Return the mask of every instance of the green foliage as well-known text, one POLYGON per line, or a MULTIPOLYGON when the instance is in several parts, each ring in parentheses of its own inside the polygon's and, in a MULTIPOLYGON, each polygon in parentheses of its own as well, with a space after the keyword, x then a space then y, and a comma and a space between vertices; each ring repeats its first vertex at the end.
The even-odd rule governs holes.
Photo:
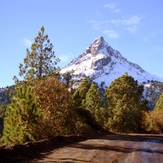
POLYGON ((100 91, 96 83, 94 82, 92 82, 90 88, 86 94, 85 102, 82 103, 85 103, 85 109, 91 111, 89 112, 94 113, 96 109, 99 109, 101 107, 102 103, 101 94, 100 96, 100 91))
POLYGON ((63 78, 63 82, 65 83, 67 89, 68 88, 72 93, 73 91, 73 87, 72 89, 73 85, 73 80, 72 79, 74 70, 70 70, 72 71, 68 71, 60 76, 64 77, 63 78))
POLYGON ((100 127, 101 129, 104 128, 106 122, 107 116, 107 110, 104 108, 102 108, 103 101, 102 100, 100 90, 98 86, 95 82, 92 82, 90 88, 86 94, 86 97, 84 102, 83 100, 83 104, 85 108, 85 109, 89 111, 93 118, 92 123, 94 120, 94 122, 97 126, 98 130, 100 127))
POLYGON ((163 93, 159 98, 157 102, 156 103, 154 110, 163 110, 163 93))
POLYGON ((4 125, 3 126, 4 120, 3 119, 4 117, 7 106, 8 105, 0 105, 0 137, 1 137, 3 129, 3 127, 4 125))
POLYGON ((3 118, 4 117, 7 106, 5 103, 4 105, 0 105, 0 118, 3 118))
POLYGON ((38 99, 34 96, 33 89, 32 87, 28 86, 29 85, 25 82, 17 88, 16 92, 16 96, 12 96, 12 102, 7 108, 5 115, 4 122, 3 139, 5 144, 14 143, 22 143, 28 141, 32 141, 37 140, 38 137, 37 132, 35 132, 39 122, 42 117, 42 114, 40 109, 39 108, 38 103, 38 99))
MULTIPOLYGON (((82 82, 75 92, 74 93, 72 99, 72 107, 74 110, 76 114, 77 120, 76 118, 77 124, 82 124, 79 126, 84 126, 86 130, 87 129, 89 125, 92 128, 97 130, 101 130, 106 127, 104 127, 105 121, 106 123, 107 112, 105 108, 102 108, 103 101, 102 100, 100 90, 96 83, 92 82, 92 84, 88 78, 84 78, 82 82)), ((78 126, 77 128, 79 128, 78 126)))
POLYGON ((53 47, 52 42, 51 44, 49 38, 48 40, 48 35, 45 35, 44 32, 44 27, 41 27, 41 29, 38 34, 39 35, 35 38, 34 42, 31 47, 31 51, 30 52, 27 48, 27 54, 25 58, 24 59, 24 65, 22 64, 20 64, 19 68, 20 70, 19 75, 24 77, 26 79, 40 78, 44 76, 47 76, 58 73, 59 68, 57 68, 55 67, 57 63, 58 61, 59 63, 59 59, 55 57, 54 51, 52 51, 53 47))
POLYGON ((120 77, 112 82, 110 86, 106 89, 105 94, 108 104, 108 124, 107 124, 111 131, 116 132, 136 132, 140 131, 142 114, 142 110, 146 110, 147 106, 146 108, 147 101, 142 99, 143 87, 144 86, 138 85, 138 83, 130 76, 127 75, 129 74, 125 74, 120 77))
POLYGON ((85 106, 82 106, 82 102, 84 105, 84 101, 86 97, 86 93, 87 93, 91 85, 91 83, 89 79, 90 78, 84 78, 81 83, 80 85, 74 93, 72 97, 72 105, 77 108, 81 108, 85 106))
POLYGON ((74 70, 70 70, 72 71, 67 71, 66 73, 62 74, 60 74, 60 78, 65 85, 67 89, 68 89, 72 96, 74 94, 75 90, 76 90, 74 84, 75 86, 75 81, 73 79, 74 74, 73 76, 73 74, 74 70))
POLYGON ((82 81, 80 85, 74 93, 72 97, 72 108, 77 117, 76 120, 76 126, 77 132, 81 132, 78 130, 84 131, 82 130, 87 130, 89 127, 100 130, 101 125, 97 122, 94 114, 96 109, 98 110, 101 102, 99 89, 98 89, 96 84, 94 83, 91 84, 90 79, 85 77, 82 81), (96 92, 95 96, 91 93, 95 93, 93 92, 93 88, 96 88, 95 92, 96 92), (94 97, 97 95, 99 95, 98 97, 94 97), (97 98, 96 100, 94 99, 97 98), (93 105, 95 106, 90 106, 93 105), (92 96, 89 96, 90 95, 92 96))

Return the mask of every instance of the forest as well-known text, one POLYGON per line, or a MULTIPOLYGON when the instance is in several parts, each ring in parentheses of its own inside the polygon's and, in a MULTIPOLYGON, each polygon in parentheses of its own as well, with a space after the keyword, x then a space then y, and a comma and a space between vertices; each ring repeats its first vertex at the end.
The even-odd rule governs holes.
MULTIPOLYGON (((7 88, 5 91, 1 92, 1 100, 3 99, 3 104, 1 101, 0 109, 0 145, 19 144, 27 142, 31 142, 63 135, 79 135, 86 132, 90 132, 94 130, 99 131, 106 131, 114 133, 162 133, 163 129, 163 95, 160 93, 155 93, 148 89, 148 93, 153 95, 149 100, 145 98, 143 93, 145 88, 130 76, 126 73, 113 81, 108 87, 104 88, 99 86, 93 81, 87 77, 83 77, 78 88, 73 87, 74 82, 71 71, 64 74, 60 74, 60 68, 56 66, 60 59, 55 56, 52 43, 45 32, 45 28, 41 27, 30 50, 26 49, 26 56, 23 62, 19 66, 19 76, 24 79, 20 81, 15 75, 14 77, 15 85, 7 88)), ((160 92, 162 92, 163 84, 160 82, 160 92)))

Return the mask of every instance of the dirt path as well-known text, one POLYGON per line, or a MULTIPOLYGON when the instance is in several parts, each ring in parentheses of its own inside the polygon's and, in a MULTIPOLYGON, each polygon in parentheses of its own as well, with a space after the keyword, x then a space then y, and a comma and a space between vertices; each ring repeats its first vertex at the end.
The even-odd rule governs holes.
POLYGON ((70 163, 77 163, 75 162, 82 163, 90 162, 97 163, 163 163, 163 135, 141 135, 131 134, 129 135, 112 135, 102 136, 98 138, 89 139, 87 140, 76 143, 51 151, 49 155, 47 155, 44 157, 29 162, 33 163, 50 162, 57 163, 61 162, 70 163))

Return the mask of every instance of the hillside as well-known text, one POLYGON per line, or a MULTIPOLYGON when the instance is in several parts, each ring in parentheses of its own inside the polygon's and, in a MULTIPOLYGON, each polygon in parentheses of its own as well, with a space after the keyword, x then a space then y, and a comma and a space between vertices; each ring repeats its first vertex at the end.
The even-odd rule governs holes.
POLYGON ((86 49, 86 52, 81 54, 77 58, 73 59, 70 63, 63 68, 62 67, 61 73, 63 74, 69 71, 73 71, 74 80, 79 81, 82 76, 86 76, 93 80, 99 84, 103 83, 107 86, 114 80, 122 75, 127 72, 127 73, 140 83, 148 83, 151 81, 158 81, 163 82, 163 78, 159 77, 156 76, 149 73, 143 69, 137 64, 131 62, 121 55, 120 52, 114 49, 110 46, 108 44, 101 35, 100 37, 96 38, 86 49))

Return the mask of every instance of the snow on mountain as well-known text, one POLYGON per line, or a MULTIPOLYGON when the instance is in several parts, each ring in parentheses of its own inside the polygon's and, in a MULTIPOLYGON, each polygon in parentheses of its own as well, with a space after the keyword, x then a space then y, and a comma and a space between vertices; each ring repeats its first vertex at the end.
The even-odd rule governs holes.
POLYGON ((127 72, 127 73, 140 83, 151 81, 150 80, 163 82, 163 78, 158 77, 149 73, 144 70, 138 65, 134 63, 130 62, 125 58, 116 50, 115 50, 110 46, 108 44, 101 35, 100 37, 96 38, 86 49, 86 53, 84 53, 80 55, 76 58, 71 61, 68 65, 64 67, 61 71, 62 75, 68 71, 72 71, 73 70, 74 79, 76 80, 80 80, 80 78, 84 75, 88 76, 90 78, 99 84, 101 84, 101 82, 105 82, 106 86, 110 85, 111 82, 122 75, 127 72))

